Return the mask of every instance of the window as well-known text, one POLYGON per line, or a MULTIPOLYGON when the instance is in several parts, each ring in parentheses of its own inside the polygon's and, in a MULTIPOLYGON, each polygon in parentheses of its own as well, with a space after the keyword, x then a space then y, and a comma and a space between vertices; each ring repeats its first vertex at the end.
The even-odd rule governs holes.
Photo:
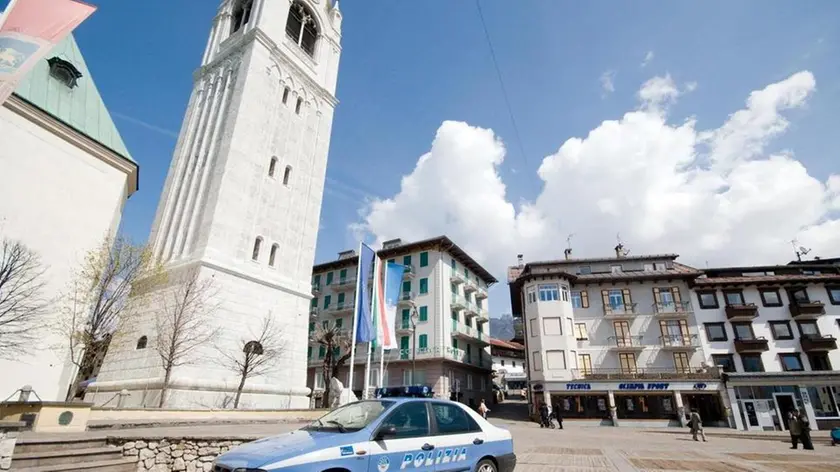
POLYGON ((505 360, 503 359, 501 359, 501 366, 505 366, 505 360))
POLYGON ((429 256, 428 252, 421 252, 420 255, 420 267, 424 267, 428 266, 429 262, 429 260, 428 256, 429 256))
POLYGON ((345 299, 345 293, 339 293, 337 298, 337 302, 338 306, 343 306, 345 299))
POLYGON ((562 370, 566 369, 565 356, 565 352, 561 350, 550 350, 546 352, 546 358, 548 370, 562 370))
POLYGON ((332 272, 328 272, 326 276, 326 285, 328 285, 328 286, 332 284, 334 276, 334 273, 332 272))
POLYGON ((339 272, 339 279, 340 283, 344 283, 346 281, 347 277, 347 269, 341 269, 339 272))
POLYGON ((286 27, 286 33, 288 38, 299 46, 310 56, 314 56, 316 43, 319 33, 318 27, 315 21, 315 16, 299 1, 294 1, 291 5, 286 27))
POLYGON ((559 301, 559 292, 557 284, 542 284, 538 286, 539 300, 543 302, 552 301, 559 301))
POLYGON ((284 172, 283 181, 283 185, 288 186, 290 181, 291 171, 292 173, 292 167, 287 165, 285 168, 284 172))
POLYGON ((314 323, 316 322, 310 322, 309 325, 309 331, 310 333, 314 332, 316 324, 314 323))
POLYGON ((335 321, 335 326, 338 330, 339 329, 343 327, 343 319, 341 318, 337 318, 335 321))
POLYGON ((732 326, 735 333, 735 340, 754 340, 755 338, 752 325, 751 323, 732 323, 732 326))
POLYGON ((253 0, 240 0, 235 5, 232 11, 231 26, 231 34, 235 33, 245 25, 248 24, 253 4, 253 0))
POLYGON ((259 258, 260 248, 263 241, 262 237, 257 237, 255 240, 252 253, 252 260, 257 261, 259 258))
POLYGON ((553 318, 544 318, 543 322, 544 328, 544 334, 548 336, 558 336, 562 335, 562 318, 555 317, 553 318))
POLYGON ((784 371, 803 371, 804 369, 802 364, 801 359, 798 353, 787 353, 783 354, 778 354, 784 371))
POLYGON ((270 250, 269 262, 269 266, 272 267, 274 266, 277 252, 279 248, 279 245, 275 243, 276 244, 273 244, 270 250))
POLYGON ((571 291, 571 301, 574 308, 589 308, 589 304, 588 295, 587 291, 584 290, 580 291, 571 291))
POLYGON ((575 323, 575 333, 576 339, 580 341, 584 340, 588 340, 587 328, 585 323, 575 323))
POLYGON ((328 330, 329 328, 329 320, 324 320, 322 323, 322 325, 323 329, 328 330))
MULTIPOLYGON (((533 303, 537 301, 536 288, 532 287, 527 290, 526 296, 527 302, 528 304, 533 303)), ((453 287, 457 287, 455 286, 453 285, 453 287)), ((457 290, 457 288, 454 289, 457 290)))
POLYGON ((741 354, 742 363, 744 368, 744 372, 764 372, 764 368, 762 360, 760 354, 741 354))
POLYGON ((410 293, 411 291, 411 281, 409 280, 407 280, 403 282, 403 293, 410 293))
POLYGON ((268 176, 270 177, 274 177, 276 167, 278 160, 276 157, 272 157, 270 161, 269 169, 268 172, 268 176))
POLYGON ((820 332, 816 321, 812 320, 807 321, 802 321, 798 322, 799 329, 801 337, 820 337, 820 332))
POLYGON ((734 356, 730 354, 715 354, 711 356, 712 358, 713 365, 722 367, 724 372, 736 372, 736 369, 734 361, 734 356))
POLYGON ((620 265, 611 265, 610 267, 612 275, 613 274, 618 274, 622 272, 622 266, 620 265))
POLYGON ((408 266, 410 266, 412 263, 412 257, 411 255, 407 255, 403 257, 403 265, 408 266))
POLYGON ((302 98, 298 97, 296 102, 295 109, 295 113, 299 115, 302 107, 303 102, 302 98))
POLYGON ((697 295, 700 307, 703 309, 712 309, 719 308, 718 302, 714 291, 698 291, 697 295))
POLYGON ((622 373, 636 373, 636 359, 634 353, 619 353, 619 358, 620 368, 622 373))
POLYGON ((573 334, 575 331, 574 322, 572 318, 568 317, 567 316, 568 334, 573 334))
POLYGON ((438 434, 441 435, 466 434, 472 431, 480 431, 480 427, 466 412, 462 407, 452 404, 432 403, 432 410, 437 424, 438 434))
POLYGON ((653 263, 645 263, 643 266, 643 270, 646 272, 651 272, 655 270, 655 267, 653 263))
POLYGON ((789 291, 789 297, 792 302, 799 304, 805 304, 810 303, 810 300, 806 288, 796 288, 789 291))
POLYGON ((833 387, 828 386, 824 387, 807 387, 808 397, 810 398, 814 413, 817 418, 838 417, 837 408, 837 400, 840 396, 836 396, 838 387, 833 387))
POLYGON ((827 286, 826 288, 831 304, 836 305, 840 305, 840 286, 827 286))
POLYGON ((530 320, 530 328, 531 336, 534 337, 539 335, 539 320, 535 318, 530 320))
POLYGON ((290 92, 290 88, 289 87, 285 87, 283 93, 282 99, 282 103, 285 104, 287 103, 290 92))
POLYGON ((419 309, 419 322, 427 322, 428 320, 428 307, 426 306, 420 306, 419 309))
POLYGON ((688 354, 684 352, 677 352, 673 354, 674 359, 674 363, 676 372, 681 373, 691 373, 691 367, 690 369, 688 354))
POLYGON ((53 57, 47 60, 49 67, 49 75, 67 87, 71 89, 77 86, 78 79, 82 77, 81 72, 71 63, 58 57, 53 57))
POLYGON ((472 390, 473 388, 473 377, 470 373, 468 376, 467 374, 467 388, 468 390, 472 390))
POLYGON ((793 334, 790 327, 789 322, 785 321, 770 321, 769 323, 774 340, 789 340, 794 338, 793 334))
POLYGON ((812 371, 828 371, 832 370, 830 361, 827 353, 815 353, 811 354, 808 354, 808 358, 812 371))
POLYGON ((617 312, 623 312, 626 310, 632 311, 632 306, 630 300, 630 293, 629 289, 612 289, 610 290, 602 290, 602 297, 606 312, 608 313, 617 312))
POLYGON ((429 420, 425 402, 408 402, 399 406, 385 419, 380 427, 380 430, 394 428, 395 434, 386 439, 400 439, 430 436, 429 425, 429 420))
POLYGON ((148 338, 144 335, 139 338, 136 344, 136 348, 137 350, 144 349, 147 347, 148 338))
POLYGON ((591 266, 581 266, 579 270, 579 273, 583 275, 588 275, 592 273, 591 270, 591 266))
POLYGON ((318 359, 323 359, 325 356, 326 350, 325 346, 321 345, 319 346, 318 359))
POLYGON ((724 294, 725 302, 727 306, 736 305, 743 305, 745 304, 742 291, 725 291, 724 294))
POLYGON ((331 295, 325 295, 324 298, 324 303, 323 307, 324 309, 328 309, 330 305, 331 301, 331 295))
POLYGON ((582 374, 591 374, 592 372, 591 358, 590 354, 578 354, 578 367, 582 374))
POLYGON ((542 361, 541 356, 539 351, 536 351, 532 353, 533 362, 532 362, 534 370, 535 371, 541 371, 542 369, 542 361))
POLYGON ((778 307, 782 306, 782 303, 778 289, 760 289, 760 294, 762 301, 763 306, 768 307, 778 307))
POLYGON ((561 287, 561 293, 562 301, 567 302, 569 302, 569 289, 567 286, 563 285, 561 287))
POLYGON ((311 359, 312 357, 313 350, 312 346, 309 346, 307 349, 307 359, 311 359))
POLYGON ((428 292, 428 278, 421 278, 419 282, 419 290, 420 294, 427 294, 428 292))
POLYGON ((453 273, 457 271, 457 263, 455 259, 453 257, 451 260, 451 265, 453 273))
POLYGON ((419 349, 427 349, 428 347, 428 335, 426 334, 421 334, 419 337, 419 349))

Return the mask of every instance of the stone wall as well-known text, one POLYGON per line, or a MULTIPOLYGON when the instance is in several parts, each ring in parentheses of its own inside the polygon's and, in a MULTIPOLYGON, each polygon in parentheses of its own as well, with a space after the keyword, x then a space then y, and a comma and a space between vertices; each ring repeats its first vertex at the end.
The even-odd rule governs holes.
POLYGON ((122 448, 123 456, 137 458, 137 472, 206 472, 211 471, 212 463, 218 455, 222 454, 246 441, 238 440, 214 439, 193 439, 189 438, 171 439, 133 439, 109 438, 110 443, 122 448))

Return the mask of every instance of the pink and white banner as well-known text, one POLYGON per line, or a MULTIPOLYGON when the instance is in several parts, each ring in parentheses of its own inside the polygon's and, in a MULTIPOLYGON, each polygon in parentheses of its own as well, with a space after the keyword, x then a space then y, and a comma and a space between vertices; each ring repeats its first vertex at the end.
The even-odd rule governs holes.
POLYGON ((10 96, 19 82, 32 68, 44 56, 96 10, 95 6, 75 0, 11 0, 0 21, 0 105, 10 96))

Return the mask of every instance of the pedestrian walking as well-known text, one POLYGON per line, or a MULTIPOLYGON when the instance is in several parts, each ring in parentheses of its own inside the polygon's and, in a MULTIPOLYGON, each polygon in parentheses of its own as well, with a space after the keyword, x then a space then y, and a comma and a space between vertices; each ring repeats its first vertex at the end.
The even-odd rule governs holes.
POLYGON ((486 421, 487 418, 487 414, 490 410, 486 405, 485 400, 481 398, 480 404, 478 410, 479 412, 486 421))
POLYGON ((539 408, 540 420, 540 424, 541 428, 549 427, 548 426, 550 420, 549 417, 549 409, 547 403, 541 403, 539 408))
POLYGON ((563 429, 563 420, 560 411, 559 405, 555 404, 553 407, 553 415, 556 420, 557 420, 558 426, 559 429, 563 429))
POLYGON ((801 437, 802 431, 801 423, 800 423, 798 415, 793 411, 788 411, 788 428, 791 439, 792 444, 791 449, 797 449, 801 437))
POLYGON ((692 409, 689 421, 690 426, 693 440, 698 442, 698 433, 702 438, 703 442, 708 442, 703 428, 701 417, 696 409, 692 409))
POLYGON ((804 409, 800 410, 798 418, 801 430, 801 434, 800 438, 802 442, 804 450, 814 450, 813 444, 810 433, 810 422, 804 409))

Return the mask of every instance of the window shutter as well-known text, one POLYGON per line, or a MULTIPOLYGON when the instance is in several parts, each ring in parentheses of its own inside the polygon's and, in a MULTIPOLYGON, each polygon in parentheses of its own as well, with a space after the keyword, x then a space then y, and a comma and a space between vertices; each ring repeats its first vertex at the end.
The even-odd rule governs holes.
POLYGON ((655 302, 657 306, 661 305, 661 299, 660 290, 658 287, 654 287, 653 290, 653 294, 655 302))
POLYGON ((690 336, 686 321, 684 320, 679 320, 680 327, 681 333, 684 338, 684 342, 689 345, 689 336, 690 336))
POLYGON ((612 312, 609 297, 609 291, 607 290, 602 290, 602 300, 605 312, 606 313, 610 313, 612 312))
POLYGON ((589 308, 589 305, 588 294, 586 290, 583 290, 580 292, 581 296, 581 302, 582 308, 589 308))
POLYGON ((627 307, 631 307, 632 304, 631 293, 629 288, 627 288, 622 290, 624 303, 626 308, 624 309, 627 309, 627 307))
POLYGON ((679 287, 673 286, 671 290, 676 307, 677 312, 678 311, 682 311, 681 295, 680 292, 679 287))

